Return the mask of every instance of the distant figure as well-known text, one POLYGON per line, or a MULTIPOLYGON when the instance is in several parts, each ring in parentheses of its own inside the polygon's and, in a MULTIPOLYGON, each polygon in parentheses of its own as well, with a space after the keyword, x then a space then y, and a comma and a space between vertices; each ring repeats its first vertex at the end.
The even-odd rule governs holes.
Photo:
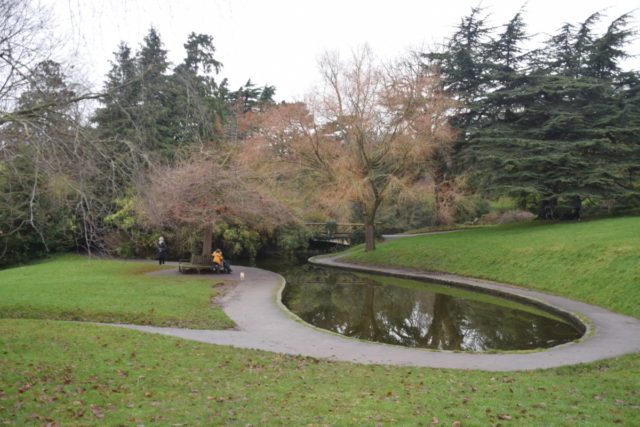
POLYGON ((554 219, 554 214, 552 205, 550 201, 546 200, 544 201, 543 202, 543 209, 544 215, 543 213, 543 218, 547 220, 551 220, 554 219))
POLYGON ((227 273, 231 273, 230 265, 229 265, 228 261, 225 260, 220 249, 216 249, 212 254, 212 261, 215 267, 227 273))
POLYGON ((167 247, 163 237, 161 236, 158 241, 156 247, 157 255, 159 263, 159 265, 161 265, 165 264, 165 258, 167 247))
POLYGON ((582 203, 580 196, 575 196, 573 199, 573 218, 581 222, 582 203))

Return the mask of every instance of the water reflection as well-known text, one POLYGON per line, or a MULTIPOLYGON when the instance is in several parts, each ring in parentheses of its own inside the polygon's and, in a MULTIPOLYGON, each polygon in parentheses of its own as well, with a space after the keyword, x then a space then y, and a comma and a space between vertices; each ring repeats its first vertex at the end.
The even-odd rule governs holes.
POLYGON ((358 274, 306 265, 293 270, 281 271, 288 281, 282 300, 288 308, 310 324, 348 336, 377 342, 433 349, 479 351, 494 349, 501 350, 518 350, 550 347, 577 339, 581 334, 571 325, 551 315, 531 307, 491 296, 418 282, 388 277, 358 274))

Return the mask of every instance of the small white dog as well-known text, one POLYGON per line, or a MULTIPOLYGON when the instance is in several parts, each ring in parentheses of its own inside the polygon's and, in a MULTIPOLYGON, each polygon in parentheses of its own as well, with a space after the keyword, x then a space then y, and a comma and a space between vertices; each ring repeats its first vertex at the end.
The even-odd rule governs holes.
POLYGON ((244 280, 245 274, 244 276, 244 272, 240 272, 240 280, 244 280))

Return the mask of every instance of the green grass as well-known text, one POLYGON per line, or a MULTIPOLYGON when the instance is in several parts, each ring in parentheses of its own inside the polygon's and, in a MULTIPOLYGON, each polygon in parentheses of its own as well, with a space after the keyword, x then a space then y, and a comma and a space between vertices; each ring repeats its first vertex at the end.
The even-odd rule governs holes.
POLYGON ((409 230, 399 234, 414 234, 434 232, 462 230, 485 227, 486 226, 456 224, 454 225, 428 226, 416 229, 409 230))
MULTIPOLYGON (((198 343, 175 338, 100 325, 43 320, 5 319, 0 320, 0 425, 130 426, 143 425, 402 425, 483 426, 487 425, 566 426, 640 425, 640 354, 563 368, 507 373, 351 364, 198 343)), ((640 219, 634 217, 574 224, 507 226, 401 240, 384 244, 367 257, 381 257, 380 263, 441 270, 457 267, 472 276, 493 278, 575 297, 637 316, 640 219)), ((104 312, 115 318, 139 318, 148 323, 194 323, 189 312, 210 313, 211 283, 194 278, 150 277, 141 274, 157 266, 89 260, 81 257, 61 257, 34 266, 0 271, 0 315, 7 317, 19 314, 15 308, 25 306, 30 317, 75 318, 90 320, 104 312)), ((208 320, 208 314, 194 316, 208 320)))
POLYGON ((498 281, 536 289, 598 305, 625 314, 640 317, 640 217, 629 217, 585 222, 561 223, 554 224, 532 223, 482 228, 451 233, 400 239, 379 245, 375 251, 354 253, 347 256, 344 261, 453 273, 461 275, 498 281))
POLYGON ((31 318, 143 324, 151 325, 217 329, 230 327, 234 324, 219 308, 211 306, 212 298, 219 293, 211 287, 215 281, 190 276, 174 277, 149 277, 144 274, 163 268, 155 265, 95 259, 76 255, 67 255, 48 260, 34 265, 9 269, 0 271, 0 318, 31 318))
POLYGON ((164 336, 96 325, 48 321, 2 320, 0 324, 0 423, 15 425, 180 425, 374 425, 382 424, 429 425, 437 421, 442 426, 513 425, 549 426, 582 425, 600 426, 617 424, 637 425, 640 420, 640 385, 637 377, 640 354, 586 365, 529 372, 504 373, 352 364, 196 343, 164 336))

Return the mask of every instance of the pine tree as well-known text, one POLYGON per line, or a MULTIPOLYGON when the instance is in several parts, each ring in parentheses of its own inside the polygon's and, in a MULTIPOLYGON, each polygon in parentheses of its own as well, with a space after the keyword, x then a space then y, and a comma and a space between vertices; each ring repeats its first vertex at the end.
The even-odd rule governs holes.
POLYGON ((436 67, 442 74, 443 88, 450 94, 460 101, 462 108, 452 119, 452 125, 457 128, 468 130, 476 126, 482 121, 484 112, 483 101, 487 92, 487 46, 490 30, 487 26, 486 19, 481 8, 473 8, 470 14, 462 19, 456 31, 446 44, 442 52, 430 52, 422 55, 427 62, 426 67, 431 68, 436 67))
POLYGON ((114 54, 114 59, 111 63, 111 67, 104 85, 106 96, 102 99, 103 107, 97 109, 92 120, 97 124, 101 137, 111 140, 114 145, 124 144, 126 140, 130 143, 138 139, 136 123, 138 118, 138 101, 140 97, 140 82, 137 64, 130 48, 126 43, 122 42, 114 54))
POLYGON ((218 74, 223 64, 214 58, 215 50, 213 43, 213 37, 205 34, 191 33, 184 45, 186 56, 182 63, 177 66, 170 78, 170 82, 172 89, 172 133, 177 145, 181 147, 196 146, 202 148, 204 144, 219 141, 223 133, 220 125, 224 119, 222 111, 218 108, 220 104, 215 100, 217 85, 214 76, 218 74))
POLYGON ((167 57, 167 51, 163 48, 163 44, 157 31, 152 27, 146 36, 137 57, 137 63, 141 73, 140 94, 140 109, 138 119, 138 124, 141 131, 142 145, 148 150, 158 152, 165 158, 171 158, 176 146, 172 133, 170 114, 170 107, 171 89, 166 75, 169 65, 167 57))
POLYGON ((487 108, 498 112, 476 132, 471 132, 468 144, 462 153, 467 165, 474 165, 478 187, 499 194, 509 194, 538 203, 540 217, 550 218, 558 216, 555 210, 558 204, 579 205, 586 199, 594 203, 628 197, 637 178, 637 164, 640 157, 638 136, 640 128, 638 118, 632 115, 638 108, 636 92, 637 73, 620 73, 617 61, 625 56, 624 47, 632 33, 625 27, 629 17, 624 15, 613 22, 606 34, 598 38, 591 29, 601 16, 595 13, 578 27, 567 24, 551 38, 526 72, 513 74, 508 84, 501 86, 487 98, 487 108))
POLYGON ((101 99, 103 106, 97 110, 93 118, 101 137, 112 142, 115 156, 130 156, 132 151, 149 154, 165 162, 172 162, 178 158, 190 155, 194 151, 202 151, 210 145, 219 146, 227 135, 238 136, 238 122, 242 116, 269 103, 273 103, 274 88, 270 86, 257 87, 250 81, 235 91, 230 90, 226 78, 219 83, 215 79, 223 64, 216 59, 212 35, 190 33, 184 45, 185 59, 172 70, 160 37, 155 29, 151 28, 136 54, 124 42, 119 45, 105 83, 106 96, 101 99))
POLYGON ((187 42, 183 45, 186 52, 186 57, 182 65, 184 70, 198 76, 202 71, 202 75, 208 75, 212 73, 218 74, 223 66, 223 64, 214 58, 215 48, 213 45, 213 37, 205 34, 198 34, 191 32, 188 37, 187 42))

